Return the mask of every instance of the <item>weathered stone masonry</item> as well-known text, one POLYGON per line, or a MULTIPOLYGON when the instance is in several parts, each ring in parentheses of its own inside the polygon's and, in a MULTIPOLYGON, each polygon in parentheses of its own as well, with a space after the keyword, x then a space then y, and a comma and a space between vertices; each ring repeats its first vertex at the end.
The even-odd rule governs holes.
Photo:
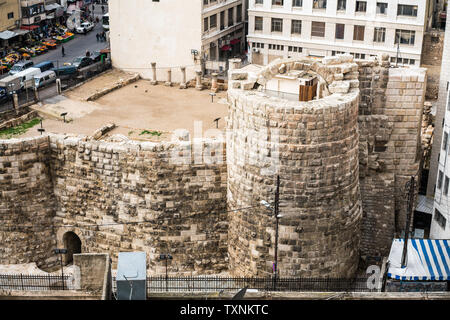
POLYGON ((211 146, 221 142, 203 140, 198 151, 190 142, 154 143, 92 141, 85 137, 53 135, 28 139, 0 141, 0 264, 37 262, 40 267, 54 266, 57 261, 51 249, 64 246, 64 233, 73 231, 81 240, 83 252, 111 254, 114 265, 119 251, 143 250, 147 252, 149 270, 164 273, 164 263, 158 260, 159 253, 171 253, 174 257, 170 271, 208 273, 228 270, 237 275, 266 275, 271 274, 274 250, 275 221, 265 209, 259 205, 260 200, 274 201, 275 173, 269 174, 273 164, 264 161, 268 158, 279 159, 278 172, 281 177, 281 212, 279 240, 279 268, 283 276, 351 276, 355 271, 359 256, 382 256, 388 254, 392 238, 405 227, 405 206, 404 185, 411 175, 417 175, 420 165, 420 127, 426 81, 425 69, 389 68, 387 60, 353 61, 353 57, 341 56, 317 60, 276 60, 255 77, 240 70, 232 71, 229 86, 229 107, 227 143, 227 163, 209 164, 193 160, 211 152, 211 146), (319 76, 321 99, 303 103, 288 101, 266 95, 253 89, 277 73, 290 70, 307 70, 319 76), (184 160, 175 164, 169 160, 174 153, 184 160), (258 208, 227 212, 240 208, 258 206, 258 208))
MULTIPOLYGON (((2 143, 1 166, 5 167, 13 160, 12 169, 4 169, 8 174, 2 174, 2 219, 9 217, 8 225, 27 223, 36 227, 22 233, 8 232, 1 235, 8 242, 2 242, 0 263, 38 262, 42 266, 50 265, 55 261, 46 259, 52 256, 51 250, 56 244, 63 246, 63 235, 69 231, 75 232, 81 239, 83 252, 110 252, 115 263, 119 251, 143 250, 148 253, 149 264, 154 272, 163 264, 157 259, 160 253, 171 253, 179 271, 196 271, 209 272, 227 270, 226 245, 227 230, 226 213, 226 164, 209 165, 205 164, 196 165, 190 164, 195 153, 189 154, 190 143, 111 143, 91 141, 79 137, 52 136, 43 138, 26 140, 20 143, 13 141, 2 143), (185 157, 181 164, 171 164, 169 158, 174 150, 185 157), (19 175, 8 178, 9 172, 14 175, 15 167, 29 175, 19 180, 19 175), (91 225, 112 224, 122 221, 129 224, 95 227, 91 225), (53 225, 53 232, 49 228, 44 234, 36 231, 53 225), (20 191, 18 187, 29 185, 27 189, 20 191), (143 224, 132 224, 141 221, 149 221, 143 224), (39 184, 33 183, 36 175, 39 184), (18 202, 17 194, 22 195, 18 202), (29 246, 23 244, 23 239, 29 246)), ((214 143, 201 143, 201 154, 214 143)))

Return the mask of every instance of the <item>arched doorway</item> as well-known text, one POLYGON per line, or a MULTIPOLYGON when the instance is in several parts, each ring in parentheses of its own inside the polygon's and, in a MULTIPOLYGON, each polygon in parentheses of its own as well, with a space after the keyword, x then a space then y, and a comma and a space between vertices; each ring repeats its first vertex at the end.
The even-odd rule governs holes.
POLYGON ((79 237, 73 232, 66 232, 63 237, 64 246, 67 250, 67 254, 65 255, 64 260, 65 265, 69 264, 73 262, 73 254, 76 254, 81 253, 81 241, 79 237))

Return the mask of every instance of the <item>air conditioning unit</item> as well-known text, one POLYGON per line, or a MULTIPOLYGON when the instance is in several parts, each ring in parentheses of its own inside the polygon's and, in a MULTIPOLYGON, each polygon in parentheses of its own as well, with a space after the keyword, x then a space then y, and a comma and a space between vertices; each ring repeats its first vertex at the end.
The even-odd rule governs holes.
POLYGON ((253 48, 253 52, 258 53, 260 52, 258 48, 253 48))

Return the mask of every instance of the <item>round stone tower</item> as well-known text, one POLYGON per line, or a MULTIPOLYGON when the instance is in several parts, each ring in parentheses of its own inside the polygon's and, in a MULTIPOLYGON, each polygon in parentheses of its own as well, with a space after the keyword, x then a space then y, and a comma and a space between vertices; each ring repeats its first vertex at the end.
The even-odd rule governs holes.
POLYGON ((280 176, 278 246, 278 271, 280 276, 325 277, 350 277, 355 273, 359 258, 360 222, 362 214, 359 182, 358 143, 358 110, 359 94, 358 67, 351 56, 326 57, 322 61, 306 59, 279 59, 264 67, 251 66, 230 72, 228 93, 229 113, 227 121, 228 205, 230 210, 228 243, 231 273, 236 276, 267 276, 273 272, 275 248, 276 222, 272 210, 260 204, 263 199, 273 206, 275 195, 277 176, 280 176))

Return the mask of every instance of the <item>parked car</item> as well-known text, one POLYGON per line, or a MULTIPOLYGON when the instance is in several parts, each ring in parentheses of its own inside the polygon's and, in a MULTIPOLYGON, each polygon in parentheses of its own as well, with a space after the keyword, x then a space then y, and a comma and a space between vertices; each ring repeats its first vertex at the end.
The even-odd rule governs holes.
POLYGON ((94 26, 95 25, 89 22, 82 22, 80 26, 76 28, 76 32, 79 33, 86 33, 92 30, 93 30, 94 26))
POLYGON ((53 62, 49 61, 45 61, 33 66, 36 68, 38 68, 43 72, 47 71, 53 68, 54 68, 54 66, 53 62))
POLYGON ((54 82, 56 81, 56 75, 54 71, 49 70, 49 71, 42 72, 41 74, 37 75, 34 76, 35 86, 37 88, 39 88, 54 82))
POLYGON ((59 78, 64 79, 70 78, 75 76, 77 72, 77 68, 71 65, 67 65, 69 66, 63 66, 56 68, 52 68, 51 71, 54 71, 59 78))
POLYGON ((74 59, 71 65, 79 69, 86 67, 92 64, 93 62, 93 60, 89 57, 85 56, 81 56, 81 57, 74 58, 74 59))
POLYGON ((21 89, 23 89, 27 87, 28 86, 33 86, 34 84, 34 76, 41 74, 41 70, 38 68, 29 68, 25 70, 16 74, 15 76, 19 78, 20 78, 21 84, 21 89))
POLYGON ((24 62, 19 62, 13 65, 9 72, 10 75, 14 75, 27 69, 32 67, 35 64, 31 61, 28 61, 24 62))
POLYGON ((99 51, 94 51, 90 57, 93 61, 94 63, 96 62, 105 61, 106 57, 107 59, 107 55, 106 53, 102 53, 99 51))
POLYGON ((8 95, 7 90, 4 88, 0 88, 0 103, 4 103, 9 100, 10 100, 10 95, 8 95))

